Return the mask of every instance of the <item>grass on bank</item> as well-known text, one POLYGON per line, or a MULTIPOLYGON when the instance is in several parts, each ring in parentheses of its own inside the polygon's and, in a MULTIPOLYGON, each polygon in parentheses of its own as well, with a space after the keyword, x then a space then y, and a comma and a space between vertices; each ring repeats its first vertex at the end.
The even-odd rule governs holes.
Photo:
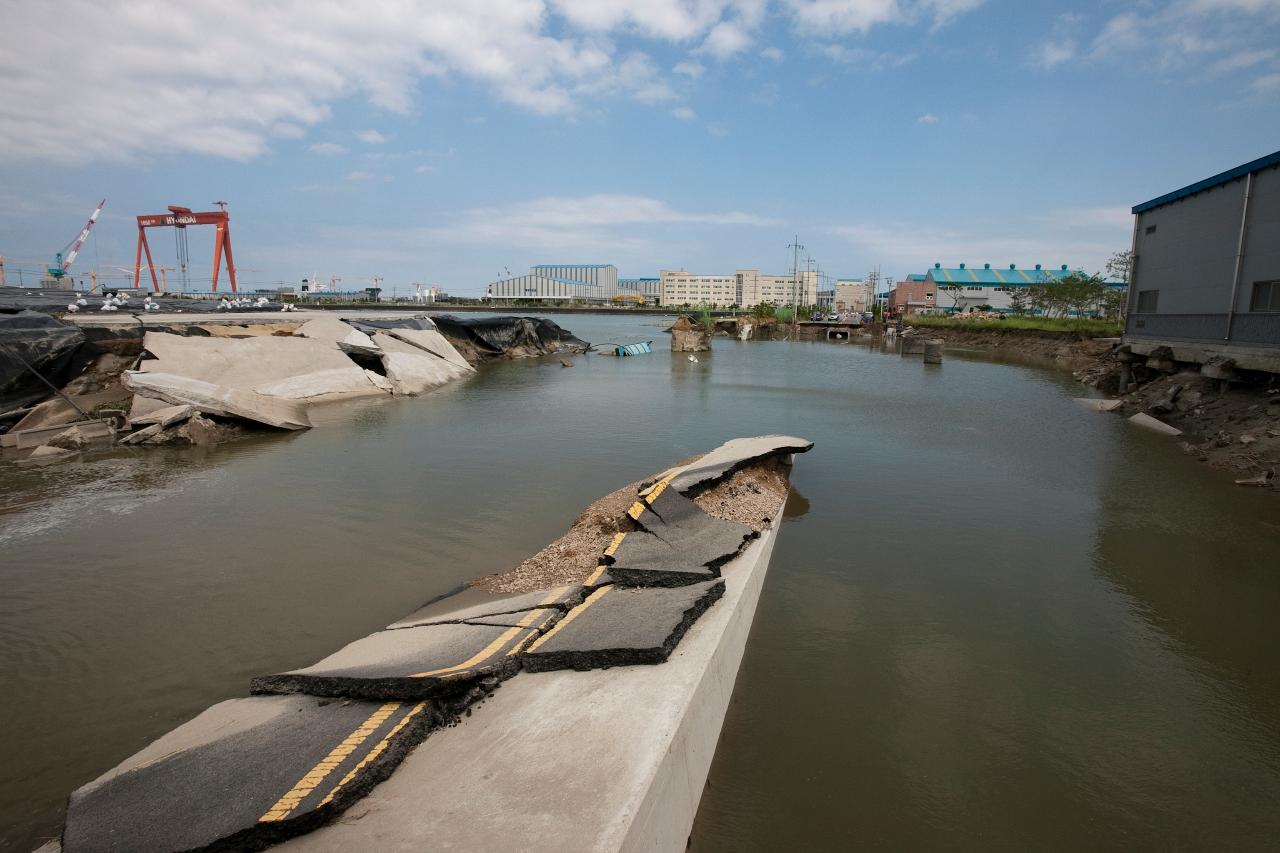
POLYGON ((1038 331, 1069 333, 1081 333, 1096 337, 1118 337, 1123 332, 1123 325, 1120 321, 1082 318, 1056 318, 1025 316, 1006 316, 1003 320, 923 315, 912 315, 903 321, 908 325, 919 327, 946 328, 979 332, 1005 330, 1038 331))

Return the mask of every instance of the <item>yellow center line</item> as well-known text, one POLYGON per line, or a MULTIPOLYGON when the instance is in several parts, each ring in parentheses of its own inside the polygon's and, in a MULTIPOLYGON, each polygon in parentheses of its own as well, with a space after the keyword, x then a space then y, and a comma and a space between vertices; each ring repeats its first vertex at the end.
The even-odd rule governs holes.
POLYGON ((283 820, 345 759, 349 756, 400 707, 400 702, 390 702, 383 705, 372 714, 302 778, 269 810, 260 818, 259 822, 271 822, 283 820))
POLYGON ((423 711, 427 703, 423 701, 414 706, 368 754, 350 771, 341 780, 320 803, 318 807, 327 805, 342 788, 346 785, 366 766, 380 755, 386 748, 394 737, 416 716, 423 711))
POLYGON ((569 624, 594 603, 599 600, 614 587, 605 585, 594 592, 577 607, 572 610, 548 632, 540 637, 526 650, 530 652, 535 651, 548 640, 569 624))
POLYGON ((645 509, 645 505, 641 501, 636 501, 628 510, 627 515, 633 519, 638 521, 645 509))
MULTIPOLYGON (((478 653, 462 663, 452 666, 407 676, 414 678, 457 675, 468 669, 481 663, 496 654, 499 650, 523 631, 531 630, 528 626, 544 612, 540 609, 533 609, 512 627, 498 637, 478 653)), ((567 592, 569 586, 554 588, 539 604, 539 607, 553 603, 567 592)))
POLYGON ((584 586, 589 586, 595 583, 605 571, 607 567, 603 565, 600 565, 587 577, 583 583, 584 586))
POLYGON ((620 546, 626 536, 626 532, 618 532, 613 538, 609 546, 605 549, 604 554, 607 556, 612 556, 620 546))

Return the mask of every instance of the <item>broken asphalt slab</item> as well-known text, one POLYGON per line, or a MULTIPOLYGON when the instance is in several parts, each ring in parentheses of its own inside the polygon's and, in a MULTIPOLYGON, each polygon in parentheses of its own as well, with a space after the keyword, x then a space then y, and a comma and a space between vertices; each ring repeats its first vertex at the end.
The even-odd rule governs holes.
POLYGON ((252 693, 305 693, 316 696, 385 700, 401 700, 456 696, 469 690, 477 679, 500 681, 516 673, 519 667, 518 653, 560 614, 556 609, 530 610, 511 626, 459 623, 448 623, 386 629, 354 642, 310 667, 252 679, 252 693))
POLYGON ((536 672, 563 669, 586 670, 619 666, 660 664, 666 660, 689 628, 724 592, 724 580, 717 579, 674 588, 626 588, 615 586, 600 587, 530 646, 522 657, 525 670, 536 672))
POLYGON ((62 842, 64 852, 257 850, 315 828, 385 779, 410 749, 420 743, 440 721, 430 703, 327 702, 308 697, 272 696, 230 700, 213 706, 71 795, 62 842))
POLYGON ((625 585, 670 586, 696 582, 717 576, 716 568, 734 557, 755 534, 749 526, 713 517, 705 512, 690 499, 669 488, 653 490, 634 504, 628 514, 637 524, 638 530, 624 535, 606 551, 610 573, 616 581, 625 585))
POLYGON ((812 449, 814 443, 794 436, 770 435, 750 438, 737 438, 726 442, 690 464, 669 471, 660 481, 667 480, 669 487, 680 493, 685 493, 697 486, 722 479, 738 468, 763 457, 781 454, 805 453, 812 449))
POLYGON ((437 624, 483 621, 503 617, 502 621, 491 621, 487 624, 513 624, 530 611, 551 609, 566 611, 582 599, 582 588, 577 586, 563 586, 552 589, 504 596, 484 596, 485 600, 474 604, 457 602, 452 597, 433 602, 388 626, 388 630, 437 624))

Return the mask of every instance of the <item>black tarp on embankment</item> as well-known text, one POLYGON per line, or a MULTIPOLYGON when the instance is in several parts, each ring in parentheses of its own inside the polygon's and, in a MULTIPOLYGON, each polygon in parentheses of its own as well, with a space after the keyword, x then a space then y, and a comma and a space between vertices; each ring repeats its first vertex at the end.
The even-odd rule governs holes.
POLYGON ((74 375, 76 352, 86 340, 81 330, 38 311, 29 310, 14 314, 0 314, 0 413, 26 406, 49 397, 52 393, 50 387, 33 374, 32 368, 59 389, 74 375))
POLYGON ((363 320, 347 317, 344 322, 365 333, 390 329, 437 329, 472 363, 495 358, 520 358, 564 351, 583 352, 591 345, 551 321, 543 318, 508 316, 482 318, 460 317, 447 314, 429 318, 408 318, 392 320, 363 320))

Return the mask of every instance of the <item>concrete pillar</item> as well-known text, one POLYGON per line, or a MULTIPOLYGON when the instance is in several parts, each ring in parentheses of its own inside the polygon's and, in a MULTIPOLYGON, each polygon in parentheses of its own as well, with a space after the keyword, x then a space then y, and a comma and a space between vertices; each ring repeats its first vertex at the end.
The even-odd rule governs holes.
POLYGON ((943 358, 943 339, 931 339, 924 342, 923 347, 923 362, 926 364, 942 364, 943 358))
POLYGON ((901 351, 901 356, 918 355, 924 354, 925 349, 925 341, 923 337, 915 335, 910 335, 902 338, 901 351))

